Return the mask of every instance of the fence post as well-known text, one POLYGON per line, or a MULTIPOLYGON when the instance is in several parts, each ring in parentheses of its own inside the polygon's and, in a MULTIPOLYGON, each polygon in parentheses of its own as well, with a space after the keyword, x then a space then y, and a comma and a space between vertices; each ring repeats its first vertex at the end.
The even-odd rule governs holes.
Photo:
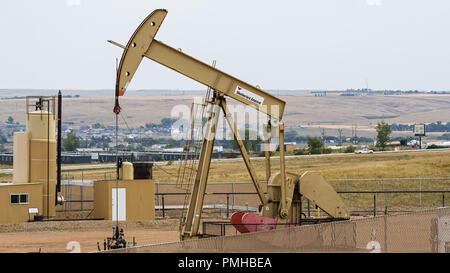
POLYGON ((227 192, 227 200, 226 213, 226 217, 228 220, 229 216, 229 195, 227 192))
POLYGON ((442 207, 445 207, 445 193, 443 193, 442 196, 442 207))
POLYGON ((232 201, 232 210, 234 210, 235 202, 235 194, 234 183, 235 183, 233 180, 232 185, 232 192, 233 196, 232 201))
POLYGON ((308 217, 309 219, 311 215, 310 214, 310 201, 308 198, 307 203, 308 217))
POLYGON ((83 209, 83 203, 84 203, 83 199, 84 201, 83 196, 83 189, 84 177, 84 173, 82 169, 81 174, 81 179, 82 177, 81 182, 80 192, 81 206, 81 212, 82 214, 84 210, 83 209))
POLYGON ((165 217, 165 208, 164 195, 162 195, 162 215, 164 219, 165 217))
POLYGON ((380 178, 382 179, 382 207, 385 207, 385 202, 384 187, 384 177, 380 178))
POLYGON ((419 178, 419 205, 421 208, 422 204, 422 193, 421 195, 422 187, 422 183, 421 183, 422 181, 420 175, 419 178))
POLYGON ((373 208, 373 213, 375 217, 376 215, 376 194, 374 194, 373 201, 374 199, 373 208))
POLYGON ((160 196, 158 195, 159 191, 159 182, 157 182, 156 185, 156 190, 157 196, 156 201, 157 199, 157 205, 160 205, 160 196))
POLYGON ((385 246, 384 252, 387 253, 388 251, 388 247, 387 232, 388 228, 387 221, 388 218, 387 213, 387 207, 385 207, 384 224, 384 248, 385 246))
POLYGON ((346 188, 347 205, 348 207, 349 205, 349 192, 348 194, 349 190, 348 180, 347 176, 345 176, 346 188))
MULTIPOLYGON (((66 200, 67 200, 67 186, 65 185, 61 185, 62 187, 63 195, 66 200)), ((64 202, 63 204, 63 208, 65 216, 66 218, 67 202, 64 202)), ((67 174, 66 173, 64 177, 66 178, 63 180, 67 181, 67 174)))
MULTIPOLYGON (((70 175, 69 178, 68 183, 69 191, 69 200, 73 200, 72 195, 72 184, 70 182, 70 175)), ((72 211, 72 202, 70 202, 69 205, 69 210, 72 211)))

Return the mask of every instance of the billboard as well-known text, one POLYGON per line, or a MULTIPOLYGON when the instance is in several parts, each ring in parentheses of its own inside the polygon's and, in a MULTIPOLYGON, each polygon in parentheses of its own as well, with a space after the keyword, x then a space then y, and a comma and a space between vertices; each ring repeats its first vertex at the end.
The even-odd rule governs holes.
POLYGON ((417 136, 425 136, 425 124, 415 124, 414 127, 414 135, 417 136))

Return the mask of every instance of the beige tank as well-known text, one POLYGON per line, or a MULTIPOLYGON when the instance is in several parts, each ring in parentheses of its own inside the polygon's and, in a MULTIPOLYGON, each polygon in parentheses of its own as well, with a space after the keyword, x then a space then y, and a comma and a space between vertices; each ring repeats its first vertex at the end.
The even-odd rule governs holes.
POLYGON ((31 139, 43 139, 47 140, 47 138, 52 139, 50 140, 55 140, 56 130, 55 131, 56 122, 55 117, 53 113, 49 113, 45 110, 39 110, 28 113, 26 124, 27 131, 31 133, 31 139), (46 125, 49 124, 49 126, 46 125))
POLYGON ((134 171, 133 164, 129 162, 123 162, 120 171, 119 175, 122 181, 123 180, 134 180, 134 171))
POLYGON ((13 183, 29 183, 29 148, 30 132, 14 132, 13 153, 14 154, 13 161, 13 183))
POLYGON ((56 122, 54 114, 43 110, 40 110, 28 113, 26 124, 30 139, 29 146, 29 183, 41 183, 43 186, 43 208, 42 215, 47 216, 55 216, 56 212, 55 207, 56 175, 56 150, 55 127, 56 122))

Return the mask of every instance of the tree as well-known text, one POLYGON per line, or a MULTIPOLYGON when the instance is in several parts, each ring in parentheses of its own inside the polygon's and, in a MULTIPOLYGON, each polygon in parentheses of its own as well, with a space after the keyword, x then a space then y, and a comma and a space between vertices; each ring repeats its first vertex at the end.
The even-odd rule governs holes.
POLYGON ((6 151, 8 150, 4 148, 3 144, 0 144, 0 153, 8 152, 6 151))
POLYGON ((308 141, 307 141, 310 154, 319 154, 322 152, 324 145, 324 143, 318 139, 316 138, 312 138, 308 137, 308 141))
POLYGON ((94 129, 98 129, 103 128, 105 127, 103 125, 99 123, 96 123, 92 125, 93 130, 94 129))
POLYGON ((11 116, 9 116, 7 120, 8 125, 9 124, 13 124, 14 122, 14 118, 11 116))
POLYGON ((164 128, 169 128, 171 127, 173 123, 177 121, 177 119, 173 118, 162 118, 161 121, 161 126, 164 128))
POLYGON ((7 138, 5 137, 1 131, 0 132, 0 145, 2 143, 6 143, 7 142, 7 138))
POLYGON ((353 145, 349 145, 351 146, 347 146, 344 150, 344 153, 354 153, 355 151, 355 147, 353 145))
POLYGON ((145 126, 146 129, 150 129, 158 127, 158 124, 152 123, 146 123, 145 126))
POLYGON ((290 130, 291 131, 287 131, 285 134, 285 140, 288 141, 295 141, 298 136, 298 133, 296 131, 290 130))
POLYGON ((392 132, 390 127, 386 122, 382 121, 378 123, 376 129, 377 133, 376 142, 377 142, 376 146, 382 148, 380 149, 384 149, 387 145, 388 142, 390 142, 390 136, 391 132, 392 132))
POLYGON ((74 132, 73 131, 68 133, 67 132, 66 139, 64 139, 63 144, 64 150, 69 152, 74 151, 78 148, 80 147, 80 142, 78 138, 74 132))

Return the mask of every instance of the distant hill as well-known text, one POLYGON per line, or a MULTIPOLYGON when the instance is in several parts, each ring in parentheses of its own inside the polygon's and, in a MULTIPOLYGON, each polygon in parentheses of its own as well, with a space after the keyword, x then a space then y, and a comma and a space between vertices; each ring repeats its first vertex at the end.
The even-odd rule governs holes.
MULTIPOLYGON (((343 96, 333 93, 329 93, 325 96, 316 96, 312 93, 289 91, 280 91, 279 97, 287 102, 285 110, 284 120, 287 127, 299 127, 307 124, 311 128, 342 128, 351 129, 352 124, 357 124, 359 130, 374 128, 379 120, 384 120, 390 124, 394 123, 401 124, 444 122, 450 122, 450 94, 427 94, 385 95, 343 96)), ((202 98, 205 92, 201 91, 147 90, 136 90, 128 93, 119 99, 123 110, 120 122, 122 123, 125 118, 129 127, 137 127, 152 122, 158 122, 164 117, 170 117, 172 109, 177 105, 189 109, 195 97, 202 98)), ((115 118, 113 113, 114 97, 112 90, 79 91, 64 91, 63 95, 80 95, 80 98, 67 98, 63 100, 63 122, 73 122, 74 127, 95 124, 114 125, 115 118)), ((0 99, 1 109, 0 122, 4 122, 10 116, 20 123, 25 123, 25 103, 23 99, 0 99)), ((0 91, 0 97, 16 96, 28 94, 25 90, 12 93, 0 91)), ((54 95, 57 90, 47 90, 43 91, 35 90, 32 95, 54 95)), ((230 107, 241 104, 229 98, 228 103, 230 107)))
MULTIPOLYGON (((203 90, 182 90, 146 89, 141 90, 129 90, 126 92, 126 96, 167 96, 190 95, 202 95, 206 92, 203 90)), ((5 99, 22 98, 28 96, 56 96, 59 90, 55 89, 36 89, 32 90, 22 89, 0 89, 0 99, 5 99)), ((115 92, 113 89, 104 89, 82 90, 75 90, 65 89, 61 90, 64 96, 75 96, 77 95, 81 97, 105 97, 114 96, 115 92)), ((309 90, 265 90, 268 92, 274 94, 304 94, 310 92, 309 90)))

